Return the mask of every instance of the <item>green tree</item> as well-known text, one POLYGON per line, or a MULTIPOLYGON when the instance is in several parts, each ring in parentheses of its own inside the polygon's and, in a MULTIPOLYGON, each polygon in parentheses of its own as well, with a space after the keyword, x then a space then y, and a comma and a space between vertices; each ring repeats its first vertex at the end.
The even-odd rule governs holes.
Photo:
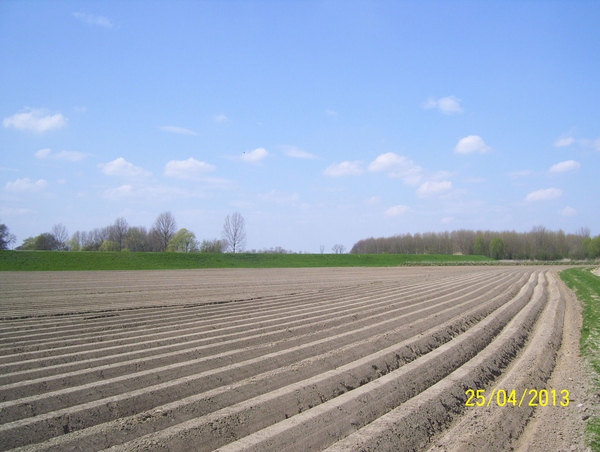
POLYGON ((482 236, 478 236, 475 241, 473 249, 474 255, 480 255, 484 256, 487 255, 486 250, 484 239, 482 236))
POLYGON ((49 233, 43 233, 34 238, 34 250, 56 250, 60 248, 60 244, 54 236, 53 234, 49 233))
POLYGON ((183 227, 170 239, 168 244, 167 251, 174 252, 182 252, 186 253, 198 251, 198 243, 193 232, 189 231, 183 227))
POLYGON ((102 244, 99 249, 99 251, 103 252, 112 251, 120 251, 119 246, 116 242, 109 240, 105 240, 102 244))
POLYGON ((600 257, 600 235, 599 235, 592 239, 588 247, 588 257, 592 258, 596 258, 600 257))
POLYGON ((223 245, 221 241, 217 239, 210 240, 203 240, 200 246, 200 252, 205 253, 223 253, 224 249, 223 245))
POLYGON ((490 257, 494 259, 499 260, 504 258, 504 243, 501 238, 497 237, 490 242, 490 248, 489 246, 490 253, 490 257))

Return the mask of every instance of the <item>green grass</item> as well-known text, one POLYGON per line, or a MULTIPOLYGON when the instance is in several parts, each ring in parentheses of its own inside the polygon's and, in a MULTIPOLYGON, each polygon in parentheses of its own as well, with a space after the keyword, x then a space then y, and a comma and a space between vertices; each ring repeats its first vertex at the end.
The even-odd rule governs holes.
POLYGON ((243 253, 239 254, 169 253, 91 252, 27 251, 0 251, 0 271, 54 271, 77 270, 151 270, 174 269, 229 268, 289 268, 312 267, 384 267, 406 265, 441 265, 494 264, 494 260, 481 256, 429 255, 406 255, 384 254, 375 255, 335 254, 263 254, 243 253))
MULTIPOLYGON (((600 277, 591 273, 590 269, 576 268, 565 270, 559 274, 568 287, 575 291, 576 295, 583 305, 583 324, 581 332, 580 348, 582 352, 589 360, 593 369, 596 374, 595 383, 598 389, 600 389, 600 277)), ((590 444, 594 452, 600 452, 600 418, 596 417, 588 422, 588 429, 590 444)))

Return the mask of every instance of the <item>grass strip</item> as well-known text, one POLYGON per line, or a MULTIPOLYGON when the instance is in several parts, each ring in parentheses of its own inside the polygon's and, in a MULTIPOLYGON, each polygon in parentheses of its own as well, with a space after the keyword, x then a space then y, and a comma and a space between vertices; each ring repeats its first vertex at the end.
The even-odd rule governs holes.
MULTIPOLYGON (((590 268, 573 268, 560 272, 560 276, 570 289, 576 293, 577 297, 583 304, 583 324, 581 332, 580 347, 581 351, 588 359, 595 373, 595 380, 596 388, 600 391, 600 278, 592 273, 590 268)), ((587 427, 590 445, 594 452, 600 452, 600 418, 596 417, 588 421, 587 427)))
POLYGON ((361 255, 357 254, 269 254, 247 253, 234 254, 226 253, 179 253, 87 252, 35 251, 0 251, 0 271, 56 271, 79 270, 155 270, 178 269, 227 268, 290 268, 313 267, 384 267, 408 265, 449 265, 494 264, 498 262, 483 256, 380 254, 361 255))

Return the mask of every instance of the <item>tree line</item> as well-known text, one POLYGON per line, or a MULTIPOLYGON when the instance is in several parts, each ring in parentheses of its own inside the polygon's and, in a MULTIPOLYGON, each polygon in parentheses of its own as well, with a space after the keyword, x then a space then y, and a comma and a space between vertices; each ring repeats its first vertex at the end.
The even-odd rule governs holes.
MULTIPOLYGON (((113 224, 88 231, 77 231, 70 235, 66 227, 61 224, 54 225, 49 232, 42 233, 37 236, 26 238, 15 250, 81 251, 182 252, 203 252, 214 253, 231 252, 236 253, 243 252, 246 244, 245 219, 237 212, 226 217, 220 239, 208 239, 199 241, 193 232, 185 228, 177 229, 177 222, 170 211, 160 213, 149 230, 143 226, 130 226, 124 217, 117 218, 113 224)), ((9 233, 8 229, 3 223, 0 227, 0 249, 6 249, 17 240, 15 236, 9 233)))
POLYGON ((591 238, 589 228, 581 228, 574 233, 568 234, 561 230, 555 231, 549 230, 542 226, 535 226, 528 232, 505 231, 501 232, 463 229, 454 231, 399 234, 391 237, 371 238, 360 240, 352 247, 350 253, 363 254, 447 254, 482 255, 498 259, 521 260, 560 260, 564 258, 580 259, 592 259, 600 257, 600 235, 591 238))

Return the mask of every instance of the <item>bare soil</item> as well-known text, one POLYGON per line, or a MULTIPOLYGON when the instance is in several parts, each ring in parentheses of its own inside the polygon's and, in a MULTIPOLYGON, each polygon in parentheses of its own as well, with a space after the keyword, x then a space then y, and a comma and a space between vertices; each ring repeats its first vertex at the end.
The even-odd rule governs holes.
POLYGON ((587 375, 578 355, 579 303, 559 280, 555 267, 413 267, 401 268, 254 269, 93 272, 0 272, 0 450, 88 451, 293 450, 523 450, 582 450, 586 406, 587 375), (570 389, 572 397, 568 408, 466 407, 466 390, 500 388, 570 389))

